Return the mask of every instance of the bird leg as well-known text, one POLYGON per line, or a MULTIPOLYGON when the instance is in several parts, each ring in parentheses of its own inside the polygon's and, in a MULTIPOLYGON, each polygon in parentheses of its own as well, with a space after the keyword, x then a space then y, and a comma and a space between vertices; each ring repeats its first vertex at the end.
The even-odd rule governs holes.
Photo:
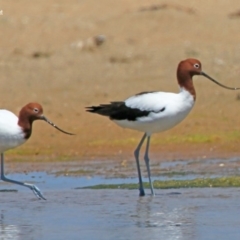
POLYGON ((35 195, 40 199, 46 200, 42 194, 39 188, 36 186, 35 185, 22 182, 21 182, 14 180, 6 178, 4 174, 4 155, 5 154, 1 153, 1 175, 0 177, 2 181, 4 181, 16 184, 27 187, 32 190, 35 195))
POLYGON ((145 196, 145 192, 144 191, 142 179, 140 167, 139 158, 139 153, 142 145, 147 135, 146 136, 146 132, 143 136, 136 149, 134 152, 134 154, 136 161, 138 173, 139 181, 139 192, 140 190, 139 196, 145 196))
POLYGON ((148 174, 149 182, 151 190, 151 192, 153 196, 155 195, 153 185, 151 179, 151 173, 149 163, 150 160, 148 156, 150 141, 151 136, 148 136, 147 139, 146 149, 145 153, 144 158, 146 165, 148 174))

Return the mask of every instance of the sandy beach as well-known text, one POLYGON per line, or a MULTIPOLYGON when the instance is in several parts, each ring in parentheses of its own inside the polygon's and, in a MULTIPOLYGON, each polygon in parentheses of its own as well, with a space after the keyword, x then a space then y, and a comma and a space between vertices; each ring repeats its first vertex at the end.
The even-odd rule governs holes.
MULTIPOLYGON (((15 0, 0 1, 0 7, 3 11, 0 17, 0 65, 1 79, 0 83, 1 107, 11 110, 17 114, 22 107, 29 102, 37 101, 43 105, 45 115, 56 124, 67 131, 74 132, 75 136, 64 135, 42 122, 34 123, 33 135, 27 143, 5 154, 8 161, 74 161, 103 159, 133 159, 132 153, 139 141, 142 133, 120 128, 106 118, 85 112, 86 106, 125 99, 134 94, 144 91, 179 91, 176 79, 176 69, 179 61, 191 57, 199 59, 202 63, 205 72, 222 83, 229 86, 240 87, 240 59, 239 4, 237 0, 223 1, 191 1, 191 3, 175 1, 141 0, 124 1, 103 0, 98 4, 94 0, 84 1, 41 1, 37 3, 30 0, 14 1, 15 0), (96 36, 102 37, 100 42, 96 41, 96 36)), ((240 150, 240 110, 240 91, 225 90, 200 76, 193 78, 197 94, 197 99, 194 109, 182 123, 169 131, 152 135, 151 153, 160 160, 170 160, 195 158, 200 159, 215 157, 224 158, 239 156, 240 150)))

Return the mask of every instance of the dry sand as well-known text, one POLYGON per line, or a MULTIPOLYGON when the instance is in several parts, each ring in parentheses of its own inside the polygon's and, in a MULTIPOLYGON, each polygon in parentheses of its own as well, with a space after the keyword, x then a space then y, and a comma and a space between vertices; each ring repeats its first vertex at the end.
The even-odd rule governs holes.
MULTIPOLYGON (((235 0, 224 1, 212 0, 195 1, 125 0, 117 1, 113 0, 89 1, 71 0, 52 1, 12 0, 0 0, 0 7, 4 14, 0 16, 0 80, 1 107, 17 113, 24 104, 35 100, 43 105, 46 116, 60 127, 68 131, 74 132, 77 136, 66 136, 42 122, 35 122, 32 137, 26 144, 6 154, 7 159, 27 161, 101 159, 118 159, 133 158, 132 153, 141 137, 141 133, 122 129, 104 117, 86 113, 84 107, 91 105, 124 99, 138 92, 156 90, 179 92, 176 80, 176 68, 179 61, 189 57, 197 58, 202 61, 204 71, 224 84, 231 86, 240 87, 240 18, 237 13, 240 8, 239 1, 235 0), (104 35, 107 40, 97 47, 91 38, 98 35, 104 35)), ((195 85, 197 93, 197 103, 187 119, 173 129, 153 136, 151 150, 160 159, 201 158, 216 157, 225 158, 239 155, 240 131, 240 91, 236 92, 224 89, 201 77, 195 77, 195 85)))

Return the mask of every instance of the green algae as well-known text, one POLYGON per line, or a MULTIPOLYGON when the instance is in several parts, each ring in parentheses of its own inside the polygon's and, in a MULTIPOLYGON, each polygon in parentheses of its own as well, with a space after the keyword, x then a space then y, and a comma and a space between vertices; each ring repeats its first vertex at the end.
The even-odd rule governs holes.
MULTIPOLYGON (((157 181, 159 180, 154 181, 154 188, 157 189, 162 189, 183 188, 194 188, 223 187, 240 187, 240 176, 227 176, 229 177, 208 178, 198 178, 190 180, 175 180, 157 181)), ((138 184, 134 184, 130 183, 132 184, 101 184, 93 186, 85 187, 82 188, 93 189, 136 189, 140 188, 138 184)), ((145 182, 144 185, 145 188, 149 188, 149 184, 145 182)))
POLYGON ((18 190, 12 189, 0 189, 0 193, 2 192, 6 193, 4 192, 18 192, 18 190))

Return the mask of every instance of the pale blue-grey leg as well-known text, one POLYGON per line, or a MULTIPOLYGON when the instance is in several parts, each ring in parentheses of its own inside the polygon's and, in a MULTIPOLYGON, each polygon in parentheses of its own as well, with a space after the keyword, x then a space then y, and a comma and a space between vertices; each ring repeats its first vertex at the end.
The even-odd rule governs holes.
POLYGON ((146 165, 148 174, 149 182, 151 190, 151 192, 153 196, 155 195, 153 186, 151 178, 151 173, 149 163, 150 160, 148 156, 150 141, 151 136, 148 136, 147 139, 146 149, 145 153, 144 158, 146 165))
POLYGON ((139 192, 140 190, 139 196, 145 196, 145 192, 144 191, 142 179, 140 167, 139 158, 139 153, 142 145, 147 135, 145 134, 147 133, 145 133, 142 138, 135 151, 134 150, 134 154, 136 161, 137 166, 139 181, 139 192))
POLYGON ((36 186, 32 184, 25 183, 10 179, 6 178, 4 174, 4 155, 5 154, 1 153, 1 180, 4 181, 16 184, 27 187, 32 190, 35 195, 40 199, 46 200, 43 196, 39 188, 36 186))

